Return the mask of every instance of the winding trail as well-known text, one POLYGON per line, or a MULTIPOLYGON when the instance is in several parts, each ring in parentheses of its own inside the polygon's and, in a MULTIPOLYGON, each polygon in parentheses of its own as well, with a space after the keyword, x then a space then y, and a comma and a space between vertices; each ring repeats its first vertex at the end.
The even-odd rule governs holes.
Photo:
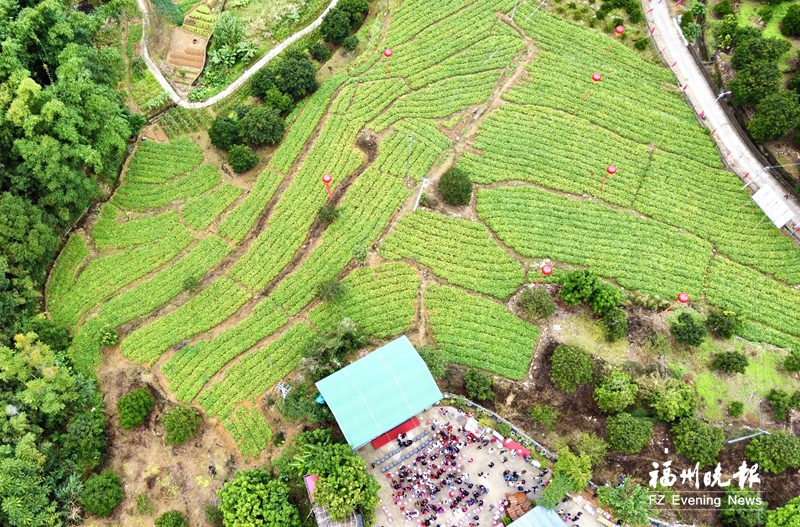
POLYGON ((193 109, 198 109, 210 106, 226 98, 242 85, 254 74, 289 46, 321 25, 323 19, 330 9, 336 6, 339 0, 333 0, 319 17, 306 27, 292 35, 270 51, 235 80, 223 91, 202 102, 190 102, 180 97, 164 76, 154 61, 150 58, 147 46, 147 36, 149 32, 149 14, 145 0, 136 0, 141 14, 143 31, 141 43, 142 56, 148 68, 163 89, 167 92, 174 103, 182 108, 193 109))
POLYGON ((727 115, 715 100, 717 97, 688 49, 687 45, 670 12, 668 3, 663 0, 642 0, 642 5, 646 15, 655 47, 663 59, 673 72, 683 88, 689 103, 698 115, 704 115, 703 121, 712 131, 712 138, 716 143, 726 164, 739 175, 743 182, 754 192, 765 186, 771 186, 793 213, 795 217, 787 223, 787 229, 796 231, 793 236, 796 243, 800 238, 800 203, 792 194, 787 198, 783 197, 785 191, 777 179, 758 159, 743 140, 727 115))

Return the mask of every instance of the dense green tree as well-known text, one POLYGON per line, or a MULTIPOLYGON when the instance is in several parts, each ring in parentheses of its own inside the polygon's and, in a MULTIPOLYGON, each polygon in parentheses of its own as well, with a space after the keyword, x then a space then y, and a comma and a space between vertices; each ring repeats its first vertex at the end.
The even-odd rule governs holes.
POLYGON ((606 340, 610 342, 615 342, 627 336, 629 331, 628 320, 628 316, 627 312, 619 308, 615 307, 606 312, 602 317, 600 322, 604 332, 606 340))
POLYGON ((645 419, 633 417, 630 413, 620 413, 607 419, 606 424, 606 435, 609 446, 615 451, 631 454, 638 452, 649 442, 652 435, 653 429, 652 423, 645 419))
POLYGON ((790 90, 781 90, 768 95, 756 105, 756 113, 747 126, 749 132, 756 143, 784 138, 800 121, 800 106, 798 102, 798 94, 790 90))
POLYGON ((793 350, 786 358, 783 363, 783 369, 788 372, 793 373, 800 372, 800 350, 793 350))
POLYGON ((264 93, 262 98, 265 106, 271 107, 280 112, 291 110, 293 106, 293 101, 291 97, 283 93, 276 87, 272 87, 264 93))
POLYGON ((318 476, 313 497, 316 503, 327 509, 332 519, 343 522, 358 506, 363 513, 368 523, 372 521, 372 513, 378 504, 378 493, 380 486, 373 476, 366 474, 366 462, 352 451, 351 446, 344 444, 335 444, 320 449, 308 465, 308 472, 318 476))
POLYGON ((587 485, 592 476, 591 465, 591 459, 587 454, 575 455, 567 446, 558 451, 556 464, 553 471, 554 475, 560 474, 568 478, 571 483, 570 489, 574 492, 581 492, 587 485))
POLYGON ((624 299, 620 290, 616 287, 610 284, 603 282, 599 282, 588 299, 588 304, 596 315, 603 315, 620 305, 624 299))
POLYGON ((177 445, 184 444, 187 440, 196 435, 198 427, 202 420, 198 412, 193 408, 186 406, 176 406, 166 411, 162 418, 162 422, 165 432, 164 440, 166 444, 177 445))
POLYGON ((551 373, 550 377, 557 388, 565 392, 570 393, 574 392, 579 385, 591 382, 593 374, 594 362, 590 354, 582 349, 574 346, 562 345, 558 345, 555 349, 551 358, 551 373))
POLYGON ((629 524, 634 527, 648 525, 648 511, 650 507, 649 491, 634 482, 627 476, 621 486, 614 487, 607 485, 600 487, 597 492, 601 504, 609 507, 615 518, 622 520, 623 524, 629 524))
POLYGON ((779 507, 772 511, 767 511, 767 516, 766 527, 800 527, 800 496, 788 501, 783 507, 779 507))
POLYGON ((472 192, 472 183, 467 173, 457 167, 452 167, 445 172, 441 177, 437 186, 438 190, 441 194, 445 202, 451 205, 459 206, 468 204, 471 198, 472 192))
POLYGON ((600 282, 596 275, 590 271, 582 270, 574 270, 566 273, 560 281, 562 288, 558 296, 568 305, 576 305, 582 302, 588 301, 593 293, 599 286, 600 282))
POLYGON ((677 320, 670 323, 670 331, 677 342, 693 346, 700 346, 707 333, 707 329, 690 314, 686 312, 683 312, 678 315, 677 320))
POLYGON ((350 52, 355 51, 358 46, 359 42, 358 38, 354 35, 348 37, 343 40, 342 45, 343 49, 350 52))
POLYGON ((296 100, 301 98, 313 92, 317 89, 318 85, 316 81, 316 69, 307 55, 299 50, 290 49, 284 52, 282 60, 278 64, 275 70, 275 84, 280 91, 291 96, 296 100))
POLYGON ((730 403, 727 412, 729 416, 733 418, 737 418, 741 416, 744 412, 744 404, 740 401, 734 401, 730 403))
POLYGON ((789 7, 780 24, 781 33, 785 36, 790 37, 796 37, 800 36, 800 5, 794 4, 789 7))
POLYGON ((213 52, 226 47, 233 48, 238 44, 246 40, 246 33, 240 19, 232 11, 223 11, 217 19, 214 25, 213 35, 211 41, 210 51, 213 52))
POLYGON ((661 378, 641 379, 637 380, 642 391, 655 416, 659 419, 667 422, 671 422, 682 417, 694 416, 697 405, 697 395, 693 387, 689 385, 671 377, 661 378))
POLYGON ((253 97, 262 98, 271 89, 276 87, 276 76, 274 71, 268 67, 263 67, 252 76, 250 82, 250 92, 253 97))
POLYGON ((758 493, 751 488, 747 487, 741 489, 736 486, 732 485, 725 489, 725 495, 721 502, 719 509, 719 518, 723 525, 727 527, 758 527, 764 525, 766 518, 766 511, 767 503, 762 500, 758 493))
POLYGON ((763 38, 759 32, 754 33, 743 33, 737 36, 736 46, 731 61, 731 66, 737 71, 759 64, 766 62, 772 64, 776 63, 784 54, 790 50, 791 46, 789 42, 785 40, 777 38, 763 38))
POLYGON ((101 474, 93 476, 86 481, 81 501, 87 511, 102 517, 108 516, 117 505, 123 501, 124 497, 124 493, 122 487, 122 479, 111 470, 107 470, 101 474))
POLYGON ((239 122, 230 118, 222 116, 217 116, 213 122, 208 132, 211 144, 218 148, 227 151, 239 140, 241 129, 239 122))
POLYGON ((154 406, 154 401, 152 396, 146 387, 141 388, 121 396, 117 404, 119 415, 120 424, 124 429, 128 430, 142 425, 146 417, 154 406))
POLYGON ((328 61, 331 57, 331 53, 328 47, 320 42, 315 42, 308 46, 308 51, 312 58, 320 62, 324 62, 328 61))
POLYGON ((233 145, 228 153, 227 160, 230 165, 236 173, 243 173, 253 168, 258 162, 258 157, 249 146, 242 145, 233 145))
POLYGON ((369 5, 367 0, 340 0, 336 7, 349 15, 351 27, 355 28, 363 22, 364 17, 369 11, 369 5))
POLYGON ((493 379, 488 375, 478 370, 470 369, 466 374, 464 380, 468 396, 473 399, 480 401, 488 401, 495 399, 495 394, 492 389, 493 385, 493 379))
POLYGON ((174 510, 163 513, 154 521, 155 527, 188 527, 189 523, 181 512, 174 510))
POLYGON ((630 375, 621 371, 616 370, 602 379, 594 392, 594 398, 601 410, 608 413, 617 413, 632 405, 635 401, 638 390, 638 386, 632 382, 630 375))
POLYGON ((749 362, 746 356, 740 352, 734 351, 729 352, 722 352, 713 354, 712 367, 714 369, 721 370, 727 373, 744 373, 747 367, 749 362))
POLYGON ((775 62, 761 61, 736 72, 734 77, 729 84, 729 88, 733 95, 733 104, 740 106, 754 106, 771 94, 777 93, 780 89, 782 80, 782 74, 775 62))
POLYGON ((322 378, 338 370, 344 366, 344 359, 350 353, 365 346, 369 340, 362 327, 345 317, 338 324, 317 336, 302 352, 303 356, 307 359, 305 366, 309 371, 314 381, 322 378))
POLYGON ((274 144, 280 141, 283 136, 285 126, 283 120, 280 118, 279 111, 270 106, 262 105, 254 108, 249 111, 241 121, 241 131, 240 135, 243 140, 254 145, 274 144))
POLYGON ((575 442, 575 450, 581 455, 586 455, 590 459, 592 468, 597 468, 603 465, 605 461, 608 449, 607 443, 600 437, 593 433, 579 433, 575 442))
POLYGON ((763 435, 753 438, 745 450, 745 455, 750 462, 758 463, 762 470, 770 473, 777 474, 782 472, 789 468, 794 469, 800 467, 800 440, 796 436, 780 429, 769 435, 763 435))
POLYGON ((71 417, 67 423, 66 434, 62 441, 65 449, 75 455, 75 463, 78 470, 82 472, 93 468, 99 464, 101 456, 106 445, 105 428, 105 416, 95 408, 77 414, 71 417))
POLYGON ((715 310, 710 313, 706 319, 705 324, 709 332, 721 338, 727 339, 732 338, 737 331, 740 330, 742 323, 742 317, 730 310, 715 310))
POLYGON ((543 424, 549 432, 553 432, 554 428, 554 425, 560 414, 555 408, 549 405, 542 405, 529 408, 528 412, 533 422, 543 424))
POLYGON ((544 490, 538 504, 544 508, 552 510, 556 508, 561 501, 567 494, 572 486, 572 481, 567 477, 562 474, 555 474, 549 484, 544 490))
POLYGON ((344 40, 350 34, 352 26, 352 20, 350 14, 338 8, 334 7, 328 11, 324 18, 320 27, 320 31, 324 40, 333 44, 341 44, 344 40))
POLYGON ((422 346, 419 350, 419 354, 425 363, 434 379, 441 379, 447 376, 448 370, 447 371, 448 362, 446 354, 442 351, 432 346, 422 346))
POLYGON ((724 447, 724 434, 721 429, 706 424, 692 417, 682 418, 676 425, 671 428, 673 440, 677 453, 686 457, 694 463, 699 463, 703 467, 716 464, 717 455, 724 447))
POLYGON ((224 524, 230 527, 299 527, 301 523, 297 509, 289 500, 289 489, 286 484, 276 479, 272 479, 268 471, 260 468, 250 470, 240 470, 235 473, 233 480, 226 483, 217 493, 220 500, 219 507, 223 514, 224 524))

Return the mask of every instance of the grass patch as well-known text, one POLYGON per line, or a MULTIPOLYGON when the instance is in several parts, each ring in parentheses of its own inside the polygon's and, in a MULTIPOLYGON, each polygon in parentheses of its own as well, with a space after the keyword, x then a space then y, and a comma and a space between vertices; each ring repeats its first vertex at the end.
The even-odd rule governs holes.
POLYGON ((614 343, 605 342, 605 334, 598 320, 593 320, 585 310, 579 314, 557 322, 563 327, 560 334, 563 338, 563 344, 577 346, 587 350, 592 354, 612 364, 619 364, 629 360, 628 340, 623 339, 614 343))

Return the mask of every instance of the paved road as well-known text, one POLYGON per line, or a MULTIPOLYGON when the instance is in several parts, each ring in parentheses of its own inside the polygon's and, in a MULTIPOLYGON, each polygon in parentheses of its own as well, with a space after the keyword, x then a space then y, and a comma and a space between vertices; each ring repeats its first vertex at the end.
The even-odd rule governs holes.
POLYGON ((323 18, 331 8, 335 7, 339 0, 333 0, 322 14, 308 26, 294 34, 278 45, 247 70, 223 91, 205 101, 199 102, 190 102, 180 97, 167 81, 158 67, 150 57, 147 47, 147 36, 149 32, 149 15, 145 0, 136 0, 142 17, 143 31, 141 46, 142 55, 149 69, 163 89, 168 93, 172 101, 182 108, 197 109, 213 105, 227 97, 243 84, 256 72, 293 43, 321 25, 323 18))
MULTIPOLYGON (((698 114, 705 111, 705 122, 714 132, 712 136, 728 163, 744 182, 755 180, 749 187, 754 191, 766 184, 771 185, 782 198, 784 191, 774 175, 761 164, 750 149, 746 145, 726 114, 715 100, 718 94, 714 93, 687 47, 680 31, 671 15, 666 0, 641 0, 652 32, 655 27, 653 35, 655 45, 682 85, 686 87, 686 93, 690 103, 698 114), (743 177, 749 173, 748 178, 743 177)), ((789 222, 789 226, 800 227, 800 202, 791 195, 788 199, 783 199, 794 213, 794 220, 789 222)))

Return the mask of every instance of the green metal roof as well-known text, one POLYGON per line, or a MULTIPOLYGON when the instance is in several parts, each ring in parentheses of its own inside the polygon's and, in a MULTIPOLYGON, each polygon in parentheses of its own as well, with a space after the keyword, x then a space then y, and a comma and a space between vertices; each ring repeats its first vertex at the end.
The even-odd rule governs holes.
POLYGON ((317 387, 333 413, 351 447, 357 448, 404 422, 442 399, 442 395, 423 360, 405 336, 401 337, 316 383, 317 387))

